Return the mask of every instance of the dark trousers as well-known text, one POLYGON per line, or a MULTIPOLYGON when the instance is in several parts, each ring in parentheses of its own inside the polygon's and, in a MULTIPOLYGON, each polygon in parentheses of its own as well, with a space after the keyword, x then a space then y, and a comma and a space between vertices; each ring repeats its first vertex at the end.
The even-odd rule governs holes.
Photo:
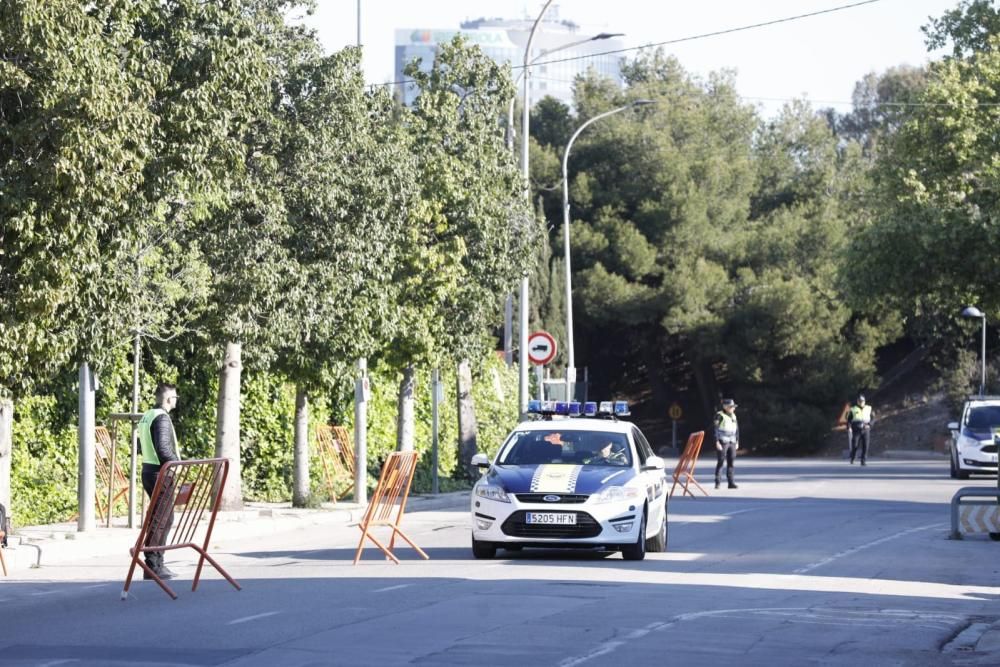
MULTIPOLYGON (((152 508, 152 518, 145 542, 145 546, 164 546, 173 522, 173 494, 172 489, 165 485, 156 506, 152 508)), ((144 490, 151 500, 159 473, 159 467, 144 464, 142 471, 142 482, 144 490)), ((162 552, 146 553, 146 563, 157 563, 162 562, 162 552)))
POLYGON ((853 463, 855 459, 857 451, 860 444, 861 452, 861 463, 866 462, 869 445, 870 428, 863 427, 851 428, 851 440, 850 459, 853 463))
POLYGON ((725 462, 726 466, 726 472, 727 480, 731 485, 734 481, 734 463, 736 447, 736 443, 722 443, 722 449, 716 449, 717 459, 717 463, 715 471, 715 479, 716 483, 720 483, 721 479, 721 470, 725 462))

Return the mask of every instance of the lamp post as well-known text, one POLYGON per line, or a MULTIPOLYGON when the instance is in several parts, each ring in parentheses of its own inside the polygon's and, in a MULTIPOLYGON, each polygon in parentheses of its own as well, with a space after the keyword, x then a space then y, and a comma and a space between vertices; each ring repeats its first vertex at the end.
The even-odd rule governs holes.
POLYGON ((568 161, 571 148, 578 136, 590 125, 599 120, 632 108, 652 104, 653 100, 641 99, 597 115, 583 123, 574 133, 569 140, 565 149, 562 164, 564 231, 565 298, 566 303, 567 355, 566 378, 566 401, 572 400, 571 392, 576 380, 573 317, 570 240, 570 214, 568 172, 568 161))
MULTIPOLYGON (((528 312, 529 284, 526 270, 522 275, 519 294, 519 417, 527 412, 529 396, 528 383, 528 351, 527 347, 528 331, 528 312)), ((522 136, 522 171, 524 182, 524 193, 526 201, 530 205, 530 195, 528 145, 529 110, 530 106, 529 74, 531 45, 538 26, 553 0, 547 0, 532 27, 525 48, 523 60, 523 97, 522 136)))
POLYGON ((986 316, 981 310, 973 306, 967 306, 961 313, 962 317, 973 319, 982 319, 981 352, 981 380, 979 394, 985 396, 986 370, 986 316))

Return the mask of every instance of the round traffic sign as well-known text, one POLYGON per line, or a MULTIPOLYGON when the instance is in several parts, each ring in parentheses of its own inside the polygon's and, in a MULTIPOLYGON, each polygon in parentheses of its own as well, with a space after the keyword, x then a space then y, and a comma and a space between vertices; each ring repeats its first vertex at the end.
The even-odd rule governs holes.
POLYGON ((679 420, 682 416, 683 413, 681 408, 678 403, 674 403, 668 408, 668 413, 669 417, 673 420, 679 420))
POLYGON ((535 365, 545 365, 552 361, 555 357, 557 352, 557 348, 555 340, 548 332, 542 331, 538 331, 531 334, 528 339, 528 357, 530 362, 535 365))

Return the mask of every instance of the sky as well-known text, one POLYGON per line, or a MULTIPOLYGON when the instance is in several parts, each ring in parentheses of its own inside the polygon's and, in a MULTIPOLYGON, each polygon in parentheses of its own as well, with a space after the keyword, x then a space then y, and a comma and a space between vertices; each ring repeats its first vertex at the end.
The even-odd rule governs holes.
MULTIPOLYGON (((721 69, 735 70, 737 89, 746 101, 758 105, 764 115, 773 115, 788 99, 807 98, 817 107, 833 107, 848 112, 855 83, 869 72, 881 72, 898 64, 920 65, 938 54, 928 54, 920 27, 958 4, 958 0, 878 0, 871 4, 772 26, 666 46, 688 71, 702 76, 721 69)), ((558 10, 559 18, 579 23, 581 36, 603 32, 622 32, 626 47, 635 47, 853 4, 859 0, 702 0, 679 2, 674 0, 557 0, 548 11, 558 10)), ((402 28, 458 29, 460 21, 482 17, 535 18, 544 3, 539 0, 361 0, 361 38, 364 49, 363 63, 369 84, 392 81, 394 66, 394 30, 402 28)), ((317 11, 303 20, 315 28, 328 53, 357 42, 357 0, 317 0, 317 11)))

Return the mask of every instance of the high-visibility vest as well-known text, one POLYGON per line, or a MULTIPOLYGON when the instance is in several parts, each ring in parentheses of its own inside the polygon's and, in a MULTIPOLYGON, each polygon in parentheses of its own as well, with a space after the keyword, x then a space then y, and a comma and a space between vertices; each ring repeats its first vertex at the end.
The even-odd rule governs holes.
MULTIPOLYGON (((160 408, 154 408, 144 413, 138 425, 138 432, 144 464, 159 465, 161 464, 159 457, 153 444, 151 433, 152 425, 156 418, 162 415, 167 415, 166 411, 160 408)), ((176 447, 176 437, 174 437, 174 443, 176 447)))
POLYGON ((728 440, 735 440, 738 432, 738 424, 735 414, 729 414, 724 411, 718 411, 716 419, 716 427, 717 433, 720 438, 724 438, 728 440))
POLYGON ((858 405, 853 405, 850 410, 849 415, 849 421, 852 423, 860 422, 866 424, 870 423, 872 409, 870 405, 866 405, 862 407, 858 405))

